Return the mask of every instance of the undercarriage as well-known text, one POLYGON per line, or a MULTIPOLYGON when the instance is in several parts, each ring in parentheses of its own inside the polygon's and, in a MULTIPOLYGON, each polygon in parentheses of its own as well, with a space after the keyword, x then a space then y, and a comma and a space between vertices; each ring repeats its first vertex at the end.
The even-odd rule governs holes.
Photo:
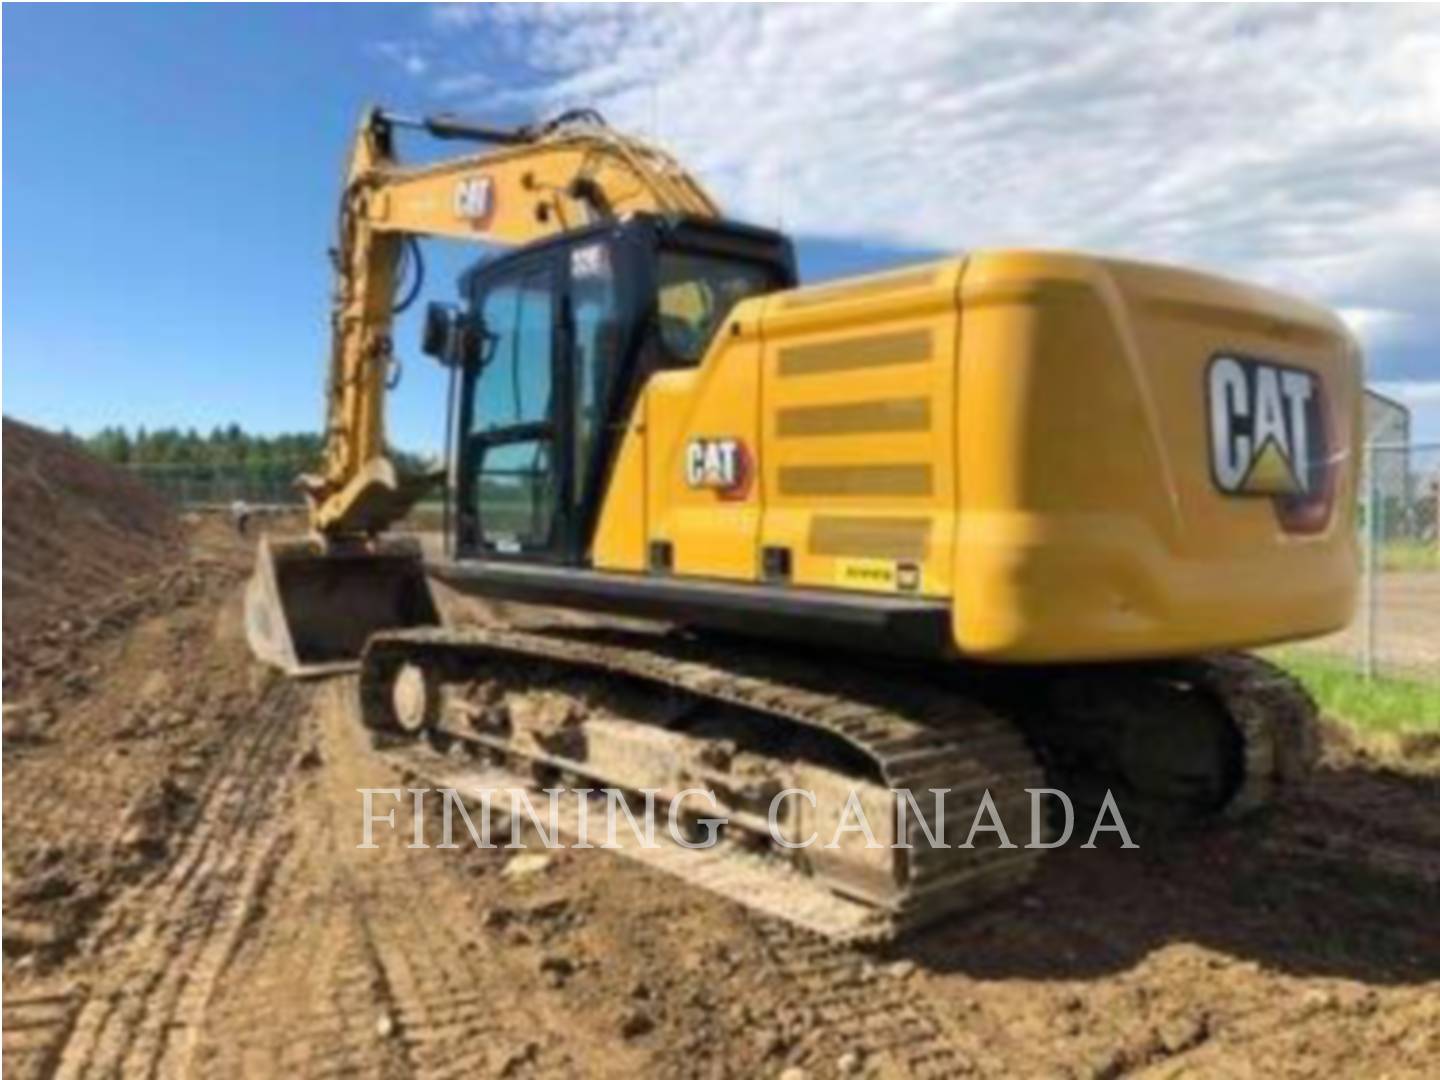
POLYGON ((657 844, 608 845, 692 882, 834 938, 891 938, 1023 888, 1049 845, 1083 842, 1106 813, 1135 832, 1255 811, 1306 772, 1313 757, 1313 704, 1297 685, 1265 662, 1235 654, 1173 663, 1012 674, 886 662, 806 649, 764 650, 743 642, 568 626, 534 630, 426 628, 378 634, 366 649, 360 676, 361 713, 388 753, 406 755, 408 768, 472 801, 505 786, 588 791, 591 808, 565 811, 559 827, 573 842, 605 800, 619 797, 633 816, 648 806, 659 823, 657 844), (1045 788, 1066 792, 1074 827, 1066 829, 1060 799, 1045 788))

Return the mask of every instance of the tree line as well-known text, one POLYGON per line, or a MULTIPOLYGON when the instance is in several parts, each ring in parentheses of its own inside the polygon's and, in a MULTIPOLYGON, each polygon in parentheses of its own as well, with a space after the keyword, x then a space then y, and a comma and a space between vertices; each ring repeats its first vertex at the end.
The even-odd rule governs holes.
MULTIPOLYGON (((95 456, 112 463, 130 466, 191 466, 229 470, 267 472, 281 465, 301 472, 318 468, 323 456, 323 437, 313 432, 260 435, 244 431, 237 423, 214 427, 206 435, 193 428, 168 427, 155 429, 107 426, 92 435, 81 437, 66 432, 95 456)), ((420 455, 392 449, 391 453, 402 472, 423 471, 427 461, 420 455)))

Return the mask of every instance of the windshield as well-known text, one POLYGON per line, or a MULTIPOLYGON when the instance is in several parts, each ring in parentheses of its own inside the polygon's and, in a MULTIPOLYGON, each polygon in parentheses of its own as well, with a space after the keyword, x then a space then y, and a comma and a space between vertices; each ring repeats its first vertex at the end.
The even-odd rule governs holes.
POLYGON ((748 297, 770 291, 774 284, 774 270, 764 264, 723 257, 662 250, 659 255, 659 287, 658 294, 659 334, 666 351, 676 360, 688 364, 698 363, 716 330, 723 322, 735 304, 748 297))

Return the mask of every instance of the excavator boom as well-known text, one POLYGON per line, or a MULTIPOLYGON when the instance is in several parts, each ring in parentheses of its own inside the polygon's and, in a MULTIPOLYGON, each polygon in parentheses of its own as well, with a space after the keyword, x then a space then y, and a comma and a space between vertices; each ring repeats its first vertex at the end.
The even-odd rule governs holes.
POLYGON ((313 530, 328 541, 343 543, 377 535, 403 516, 430 485, 431 478, 402 478, 387 455, 384 427, 386 387, 394 366, 392 332, 398 272, 404 251, 421 237, 441 237, 504 247, 524 245, 602 220, 641 211, 718 218, 719 210, 700 184, 663 151, 611 129, 592 111, 571 112, 536 128, 494 129, 442 118, 410 120, 372 109, 359 127, 340 208, 328 386, 325 458, 321 472, 300 479, 309 501, 313 530), (393 139, 398 128, 416 129, 444 139, 466 139, 493 144, 491 149, 426 165, 406 166, 397 161, 393 139))
POLYGON ((318 673, 352 665, 366 639, 375 631, 433 623, 436 617, 414 541, 384 536, 435 483, 436 475, 404 475, 387 452, 384 403, 396 369, 392 332, 402 261, 409 250, 418 293, 421 237, 443 237, 502 247, 524 245, 604 220, 644 211, 716 219, 720 211, 701 185, 662 150, 612 129, 592 110, 574 110, 538 126, 501 130, 444 117, 411 119, 371 108, 359 125, 339 209, 323 461, 318 471, 297 478, 307 501, 311 536, 300 541, 263 540, 247 595, 247 632, 255 654, 293 674, 318 673), (396 157, 395 134, 402 128, 485 145, 481 151, 422 165, 405 165, 396 157))

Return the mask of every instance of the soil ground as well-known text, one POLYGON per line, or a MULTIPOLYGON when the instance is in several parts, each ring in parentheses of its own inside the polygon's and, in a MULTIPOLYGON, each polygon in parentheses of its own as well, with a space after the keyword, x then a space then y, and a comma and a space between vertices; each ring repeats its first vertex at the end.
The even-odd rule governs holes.
POLYGON ((362 789, 404 782, 371 748, 352 715, 350 681, 287 682, 253 663, 242 638, 240 594, 253 552, 216 520, 192 523, 183 554, 131 580, 121 595, 56 623, 5 628, 3 1063, 10 1075, 724 1076, 1419 1077, 1440 1074, 1440 773, 1428 767, 1392 770, 1333 732, 1316 780, 1293 801, 1260 820, 1140 849, 1059 852, 1022 897, 876 953, 829 946, 600 850, 552 852, 538 868, 503 849, 411 849, 405 808, 374 850, 358 850, 362 789))

